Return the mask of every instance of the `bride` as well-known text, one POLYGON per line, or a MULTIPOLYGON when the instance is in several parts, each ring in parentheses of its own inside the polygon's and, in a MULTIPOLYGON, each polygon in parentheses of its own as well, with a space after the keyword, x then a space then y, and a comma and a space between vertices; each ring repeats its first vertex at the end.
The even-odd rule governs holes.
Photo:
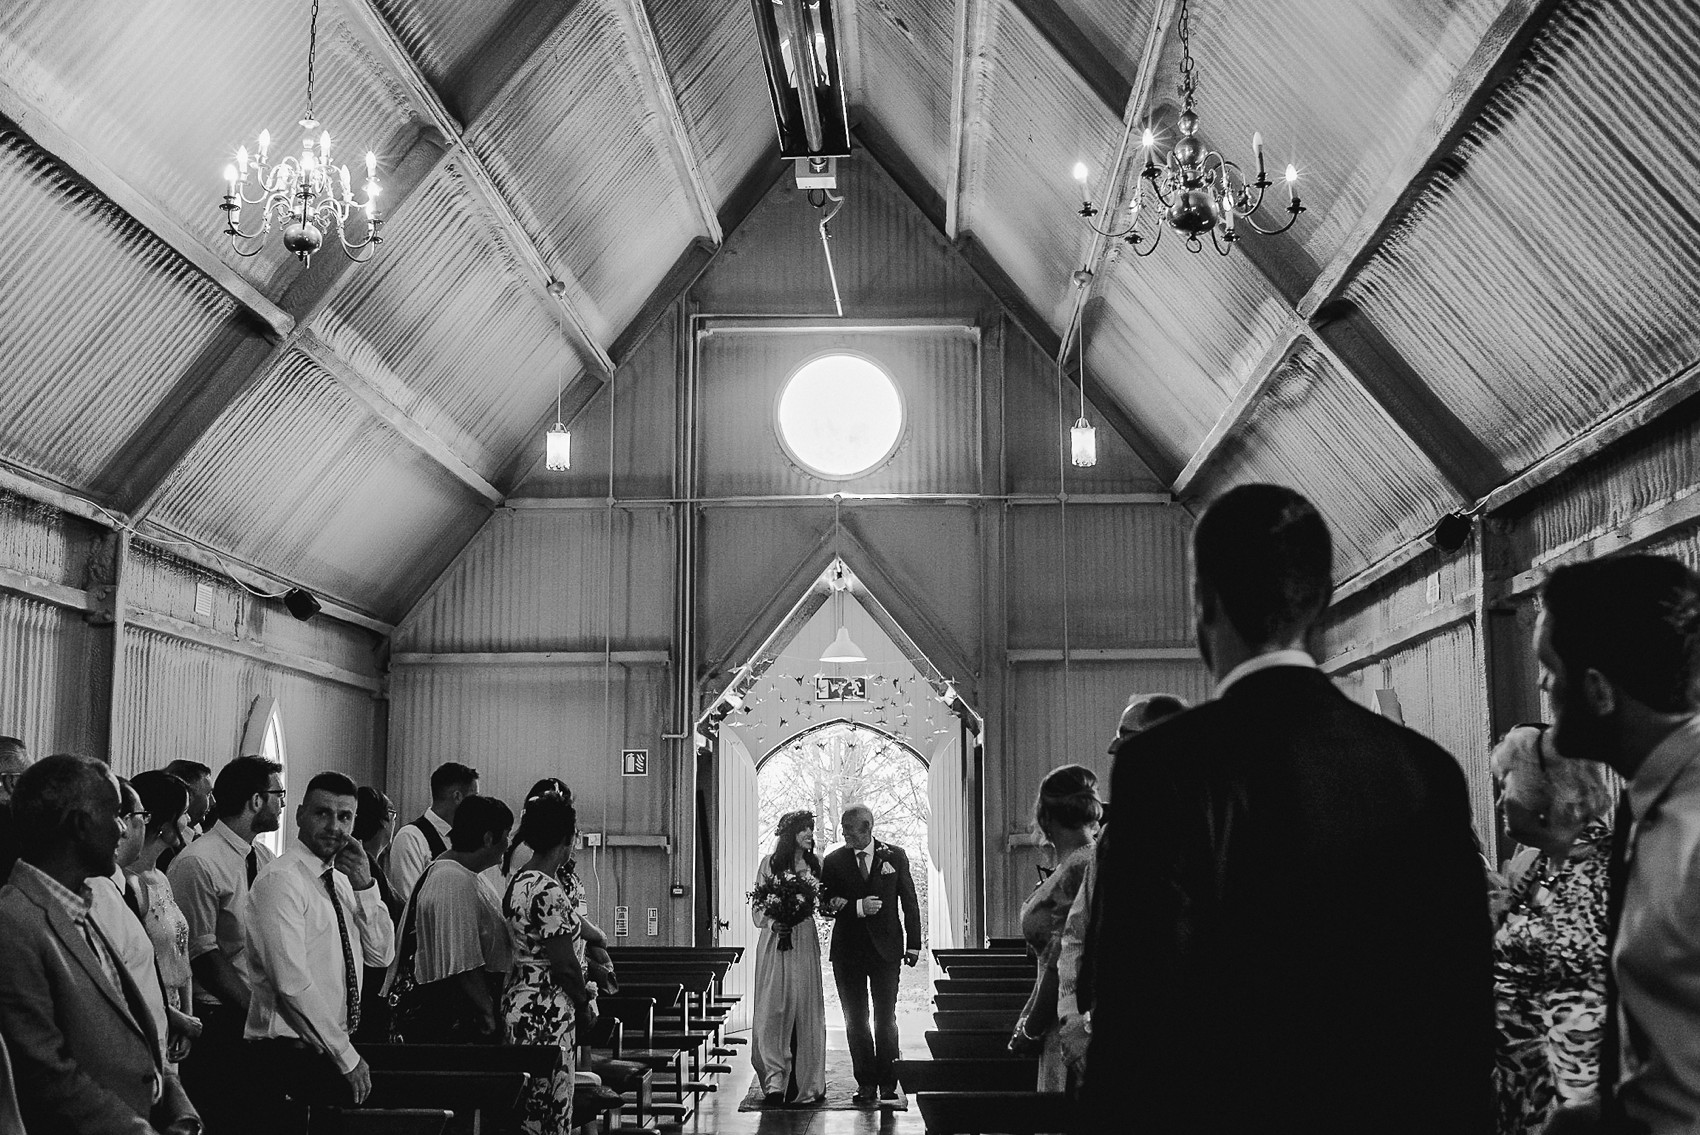
MULTIPOLYGON (((757 947, 753 993, 754 1019, 751 1057, 766 1107, 788 1103, 807 1105, 821 1102, 825 1095, 825 1057, 826 1043, 820 941, 814 917, 806 918, 789 930, 790 948, 780 949, 783 930, 752 905, 752 915, 761 932, 757 947)), ((782 815, 776 828, 777 842, 774 852, 762 860, 757 871, 757 884, 788 870, 818 879, 821 865, 815 853, 814 815, 806 810, 782 815)))

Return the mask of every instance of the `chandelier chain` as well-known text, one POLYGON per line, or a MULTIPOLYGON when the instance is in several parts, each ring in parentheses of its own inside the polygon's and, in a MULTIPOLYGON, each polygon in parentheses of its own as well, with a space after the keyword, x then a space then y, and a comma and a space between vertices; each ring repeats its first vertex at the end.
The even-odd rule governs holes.
POLYGON ((1181 82, 1177 90, 1184 100, 1184 110, 1193 111, 1196 85, 1193 60, 1190 51, 1190 8, 1188 0, 1181 0, 1178 21, 1182 55, 1180 63, 1181 82))
POLYGON ((320 9, 320 0, 313 0, 311 11, 307 65, 307 120, 315 120, 313 109, 316 54, 316 39, 317 21, 320 9))

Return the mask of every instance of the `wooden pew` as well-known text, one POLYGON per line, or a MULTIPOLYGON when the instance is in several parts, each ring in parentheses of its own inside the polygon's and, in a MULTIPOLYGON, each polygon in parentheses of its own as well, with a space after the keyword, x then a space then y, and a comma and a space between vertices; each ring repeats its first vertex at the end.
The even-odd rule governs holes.
POLYGON ((1003 995, 1020 994, 1024 996, 1031 990, 1034 975, 1030 974, 1021 979, 946 978, 935 981, 935 994, 986 994, 1003 995))
POLYGON ((1067 1094, 1012 1091, 984 1092, 945 1092, 914 1093, 929 1135, 1029 1135, 1068 1130, 1071 1119, 1072 1103, 1067 1094))
MULTIPOLYGON (((1029 991, 985 993, 963 993, 940 990, 934 997, 935 1011, 960 1011, 967 1010, 986 1011, 1003 1010, 1018 1011, 1027 1003, 1029 991)), ((946 986, 950 983, 939 983, 946 986)))
POLYGON ((1012 951, 1021 952, 1027 949, 1025 939, 1018 937, 993 937, 988 940, 988 948, 993 951, 1012 951))
POLYGON ((694 1110, 684 1097, 692 1082, 686 1075, 686 1058, 694 1046, 699 1048, 705 1037, 679 1036, 675 1038, 657 1034, 654 1023, 655 997, 628 995, 623 984, 621 995, 599 998, 599 1006, 604 1016, 619 1020, 624 1027, 625 1042, 620 1049, 620 1059, 644 1065, 658 1074, 652 1082, 655 1089, 670 1090, 675 1098, 670 1102, 652 1100, 648 1111, 672 1122, 683 1123, 694 1110))
POLYGON ((930 1053, 936 1059, 1002 1057, 1009 1056, 1007 1045, 1013 1029, 1000 1029, 962 1030, 955 1031, 939 1030, 927 1030, 924 1035, 930 1053))
POLYGON ((454 1115, 448 1111, 422 1108, 388 1109, 367 1108, 354 1109, 316 1108, 309 1123, 309 1135, 440 1135, 454 1115))
POLYGON ((938 1091, 1007 1091, 1019 1085, 1037 1084, 1038 1062, 1036 1058, 1003 1056, 972 1059, 898 1059, 895 1064, 896 1074, 906 1093, 938 1091))
POLYGON ((935 1011, 933 1015, 936 1028, 942 1031, 953 1032, 1002 1029, 1007 1037, 1014 1029, 1021 1005, 1013 1008, 1003 1009, 977 1009, 953 1011, 945 1010, 935 1011))
POLYGON ((382 1109, 427 1108, 448 1111, 469 1121, 464 1129, 476 1133, 488 1122, 500 1125, 514 1110, 530 1078, 523 1071, 451 1071, 438 1069, 429 1071, 372 1071, 372 1091, 366 1102, 369 1106, 382 1109))
POLYGON ((1035 965, 1030 962, 997 965, 948 959, 940 964, 951 979, 966 978, 985 980, 1026 980, 1031 982, 1035 974, 1035 965))

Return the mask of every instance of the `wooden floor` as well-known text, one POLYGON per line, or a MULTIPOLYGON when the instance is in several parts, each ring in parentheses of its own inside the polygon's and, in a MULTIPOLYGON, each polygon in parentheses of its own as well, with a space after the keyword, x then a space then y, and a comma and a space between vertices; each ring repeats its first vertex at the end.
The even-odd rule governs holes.
MULTIPOLYGON (((754 1074, 747 1055, 735 1062, 732 1071, 721 1079, 717 1092, 704 1097, 698 1119, 685 1130, 710 1135, 884 1135, 923 1135, 925 1127, 912 1100, 908 1112, 856 1111, 815 1111, 807 1109, 739 1113, 738 1107, 748 1090, 754 1074)), ((918 1013, 900 1016, 901 1051, 905 1057, 924 1057, 928 1055, 923 1033, 932 1026, 928 1014, 918 1013)), ((828 1034, 828 1048, 841 1053, 848 1050, 842 1030, 831 1029, 828 1034)))

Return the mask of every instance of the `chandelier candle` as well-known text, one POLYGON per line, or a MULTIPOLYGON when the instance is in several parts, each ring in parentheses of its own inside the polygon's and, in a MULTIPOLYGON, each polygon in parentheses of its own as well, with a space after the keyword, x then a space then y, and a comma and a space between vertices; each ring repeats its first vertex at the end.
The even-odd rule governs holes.
MULTIPOLYGON (((1267 175, 1263 140, 1260 131, 1251 137, 1256 174, 1249 182, 1238 164, 1207 145, 1199 135, 1200 120, 1196 108, 1197 81, 1190 46, 1190 0, 1180 0, 1179 21, 1182 110, 1175 123, 1180 136, 1161 161, 1155 151, 1155 134, 1149 126, 1142 133, 1143 164, 1139 177, 1132 180, 1126 227, 1116 228, 1114 200, 1108 205, 1109 227, 1101 228, 1091 220, 1100 211, 1086 197, 1078 213, 1098 235, 1126 242, 1140 258, 1155 253, 1166 226, 1180 233, 1189 252, 1201 253, 1206 233, 1219 255, 1228 256, 1247 228, 1262 235, 1274 235, 1289 230, 1305 210, 1296 190, 1297 171, 1293 165, 1287 165, 1288 220, 1278 228, 1264 228, 1255 217, 1272 182, 1267 175), (1145 233, 1140 231, 1142 204, 1148 193, 1162 209, 1164 223, 1154 222, 1145 233)), ((1085 166, 1077 163, 1074 174, 1086 193, 1085 166)), ((1108 182, 1113 191, 1119 180, 1119 170, 1111 170, 1108 182)))
POLYGON ((327 234, 334 232, 346 256, 359 263, 369 260, 383 240, 380 230, 383 222, 375 207, 380 188, 376 176, 376 154, 366 152, 367 177, 364 202, 354 200, 348 167, 334 167, 331 160, 332 137, 315 118, 313 109, 318 1, 314 0, 310 24, 307 75, 307 113, 299 123, 303 130, 300 156, 288 156, 269 166, 270 130, 262 130, 258 138, 257 159, 251 159, 245 145, 237 149, 235 166, 225 166, 226 193, 219 207, 226 213, 225 231, 235 252, 242 257, 256 256, 266 243, 274 223, 283 228, 283 245, 306 265, 322 247, 327 234), (257 229, 241 229, 243 205, 260 205, 260 223, 257 229), (364 235, 351 240, 350 214, 365 212, 364 235), (332 175, 335 168, 341 188, 340 199, 332 175))

